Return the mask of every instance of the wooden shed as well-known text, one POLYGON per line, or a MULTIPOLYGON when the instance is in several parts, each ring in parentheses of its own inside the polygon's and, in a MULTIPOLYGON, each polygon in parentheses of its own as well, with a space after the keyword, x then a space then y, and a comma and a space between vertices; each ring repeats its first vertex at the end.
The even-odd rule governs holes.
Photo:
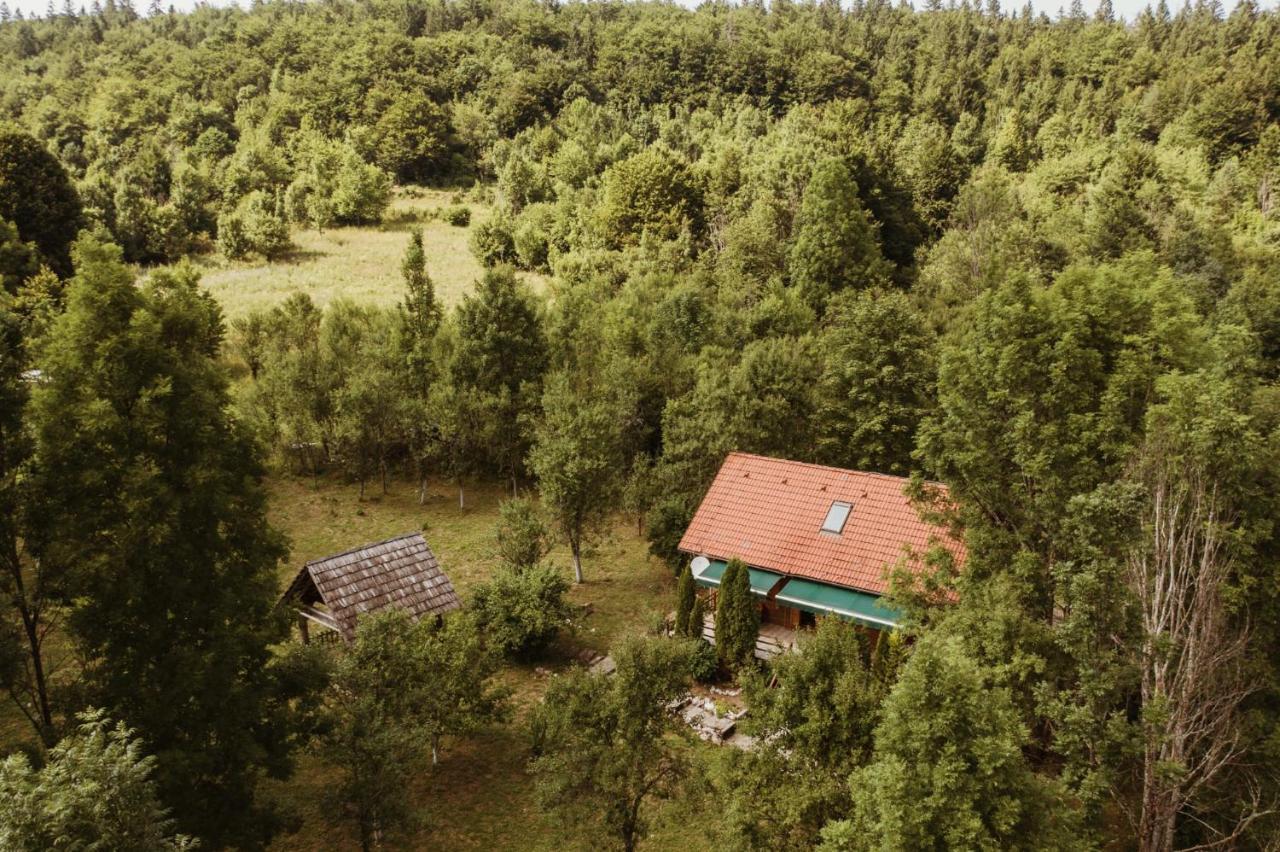
POLYGON ((414 618, 441 615, 461 607, 461 601, 421 533, 410 533, 305 563, 285 593, 282 601, 298 610, 304 642, 309 640, 309 626, 313 624, 337 633, 346 641, 353 640, 359 616, 396 607, 406 610, 414 618))

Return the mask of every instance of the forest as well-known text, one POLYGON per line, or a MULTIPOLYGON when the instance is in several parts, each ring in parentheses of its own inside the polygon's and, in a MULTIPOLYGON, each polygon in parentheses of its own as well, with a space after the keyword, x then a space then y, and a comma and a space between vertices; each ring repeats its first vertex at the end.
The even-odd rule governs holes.
POLYGON ((0 680, 0 849, 642 848, 879 850, 1280 850, 1280 14, 1248 0, 1149 6, 1131 22, 1075 1, 1055 16, 975 2, 708 0, 694 8, 645 0, 255 0, 245 8, 52 4, 43 16, 0 9, 0 680), (736 647, 729 566, 714 617, 725 638, 712 649, 690 625, 704 618, 679 542, 720 465, 731 451, 909 477, 911 498, 966 546, 965 565, 930 552, 924 572, 886 569, 904 623, 880 642, 841 620, 822 618, 799 652, 760 664, 736 647), (425 531, 467 604, 440 622, 371 616, 347 648, 299 642, 279 597, 303 560, 411 528, 425 531), (741 751, 701 743, 665 709, 696 682, 740 695, 757 748, 741 751), (368 266, 373 234, 393 249, 380 299, 345 292, 317 240, 368 266), (215 274, 278 276, 309 262, 327 289, 251 294, 247 277, 210 289, 215 274), (575 664, 581 647, 611 653, 612 676, 575 664))

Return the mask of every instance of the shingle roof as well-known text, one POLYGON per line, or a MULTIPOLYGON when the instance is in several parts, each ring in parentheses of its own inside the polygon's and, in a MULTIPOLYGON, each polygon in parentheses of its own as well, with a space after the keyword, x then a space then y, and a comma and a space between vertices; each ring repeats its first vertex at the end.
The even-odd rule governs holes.
POLYGON ((904 493, 908 479, 733 452, 725 460, 679 544, 681 552, 724 560, 738 558, 751 566, 877 594, 887 591, 886 572, 900 561, 908 549, 918 557, 936 543, 948 548, 962 565, 966 554, 963 543, 952 538, 944 528, 925 522, 904 493), (820 531, 833 502, 848 502, 853 508, 840 535, 820 531))
POLYGON ((353 639, 357 620, 360 615, 393 607, 403 608, 416 618, 430 614, 440 614, 460 608, 461 603, 449 579, 441 569, 434 555, 420 533, 411 533, 305 563, 284 597, 303 600, 318 595, 332 615, 345 639, 353 639))

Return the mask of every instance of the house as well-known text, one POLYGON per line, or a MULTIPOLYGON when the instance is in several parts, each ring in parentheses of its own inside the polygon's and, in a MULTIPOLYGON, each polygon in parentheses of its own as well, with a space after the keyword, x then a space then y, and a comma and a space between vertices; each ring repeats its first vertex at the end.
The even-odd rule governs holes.
MULTIPOLYGON (((887 571, 901 563, 919 570, 923 555, 937 544, 951 553, 959 566, 965 559, 965 547, 944 528, 926 521, 905 494, 906 478, 732 452, 725 460, 681 539, 679 550, 691 557, 690 567, 697 585, 716 590, 728 562, 736 557, 748 565, 752 591, 760 600, 762 626, 755 656, 766 658, 794 646, 796 630, 813 624, 817 616, 833 615, 877 631, 895 627, 901 614, 880 600, 887 590, 887 571)), ((713 642, 714 626, 710 619, 703 634, 713 642)))
POLYGON ((461 603, 449 579, 441 569, 421 533, 410 533, 305 563, 281 599, 297 610, 304 642, 309 640, 309 626, 315 624, 349 642, 354 638, 358 617, 396 607, 407 610, 412 617, 437 616, 460 608, 461 603))

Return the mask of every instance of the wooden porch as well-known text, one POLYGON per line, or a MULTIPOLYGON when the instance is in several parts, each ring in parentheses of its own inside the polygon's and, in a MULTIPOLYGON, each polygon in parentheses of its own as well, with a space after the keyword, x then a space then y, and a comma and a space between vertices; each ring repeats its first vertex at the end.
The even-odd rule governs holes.
MULTIPOLYGON (((798 630, 770 622, 762 622, 759 629, 754 655, 758 659, 765 661, 784 653, 794 650, 797 646, 797 638, 798 630)), ((703 617, 702 636, 709 644, 715 645, 715 621, 714 614, 709 613, 703 617)))

